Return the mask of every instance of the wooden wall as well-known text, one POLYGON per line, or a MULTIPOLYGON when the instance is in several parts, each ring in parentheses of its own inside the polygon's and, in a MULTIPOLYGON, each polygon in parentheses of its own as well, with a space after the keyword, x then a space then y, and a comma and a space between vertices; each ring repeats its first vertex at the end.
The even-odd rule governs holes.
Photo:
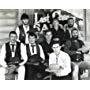
POLYGON ((22 13, 27 13, 29 15, 30 19, 30 24, 33 25, 34 21, 34 9, 0 9, 0 49, 2 45, 7 41, 8 41, 8 36, 10 31, 15 30, 17 25, 21 24, 21 20, 20 20, 22 13))
POLYGON ((6 42, 8 39, 8 35, 10 31, 15 30, 17 23, 18 10, 12 9, 0 9, 0 49, 2 45, 2 44, 6 42))

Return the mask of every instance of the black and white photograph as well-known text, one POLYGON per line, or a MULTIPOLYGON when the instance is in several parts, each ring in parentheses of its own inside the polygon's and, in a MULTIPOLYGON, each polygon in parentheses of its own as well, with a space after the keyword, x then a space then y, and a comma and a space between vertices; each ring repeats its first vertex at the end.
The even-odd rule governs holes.
POLYGON ((0 9, 0 80, 90 80, 90 30, 89 32, 90 26, 90 9, 0 9))

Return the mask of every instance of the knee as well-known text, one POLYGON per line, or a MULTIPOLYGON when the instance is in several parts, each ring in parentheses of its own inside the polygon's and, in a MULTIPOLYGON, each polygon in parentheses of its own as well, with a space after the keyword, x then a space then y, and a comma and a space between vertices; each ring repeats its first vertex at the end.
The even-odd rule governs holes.
POLYGON ((73 68, 73 72, 78 72, 79 70, 79 66, 77 65, 76 64, 73 68))
POLYGON ((21 66, 18 68, 18 72, 25 72, 25 67, 23 66, 21 66))

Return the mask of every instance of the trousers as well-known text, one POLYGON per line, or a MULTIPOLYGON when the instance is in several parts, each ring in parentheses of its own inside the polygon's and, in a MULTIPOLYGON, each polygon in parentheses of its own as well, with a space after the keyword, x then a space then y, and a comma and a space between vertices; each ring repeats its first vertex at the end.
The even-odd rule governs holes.
MULTIPOLYGON (((25 67, 23 66, 19 66, 17 70, 18 73, 17 80, 24 80, 25 74, 25 67)), ((5 80, 5 78, 6 68, 2 67, 0 67, 0 80, 5 80)))

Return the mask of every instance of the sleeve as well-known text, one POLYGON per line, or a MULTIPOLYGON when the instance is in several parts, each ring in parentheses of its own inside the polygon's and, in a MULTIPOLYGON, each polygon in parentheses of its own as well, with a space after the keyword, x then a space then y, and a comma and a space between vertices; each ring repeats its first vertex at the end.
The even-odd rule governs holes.
POLYGON ((61 70, 61 74, 66 75, 68 75, 71 71, 71 62, 70 58, 68 54, 67 53, 64 59, 63 66, 63 70, 61 70))
POLYGON ((19 37, 20 31, 18 26, 16 29, 17 37, 17 41, 20 42, 19 37))
POLYGON ((26 50, 26 46, 25 45, 21 43, 21 57, 24 61, 19 64, 20 65, 24 65, 27 61, 27 57, 26 50))
POLYGON ((7 65, 5 61, 5 56, 6 58, 5 54, 6 56, 5 44, 4 44, 1 49, 0 58, 0 62, 1 66, 6 67, 7 67, 7 65))
POLYGON ((84 42, 82 40, 81 43, 82 47, 85 46, 84 42))
POLYGON ((40 51, 40 56, 44 61, 45 59, 45 57, 44 52, 41 46, 42 45, 39 45, 40 51))
POLYGON ((71 41, 69 40, 67 41, 66 41, 64 49, 64 51, 70 55, 71 57, 71 55, 75 55, 76 53, 76 51, 72 50, 70 50, 71 45, 71 41))
POLYGON ((87 44, 86 46, 82 40, 81 42, 80 42, 82 47, 78 49, 78 51, 82 51, 83 53, 87 53, 89 51, 89 47, 88 49, 87 44))
POLYGON ((53 58, 51 53, 49 56, 49 66, 52 64, 53 58))

